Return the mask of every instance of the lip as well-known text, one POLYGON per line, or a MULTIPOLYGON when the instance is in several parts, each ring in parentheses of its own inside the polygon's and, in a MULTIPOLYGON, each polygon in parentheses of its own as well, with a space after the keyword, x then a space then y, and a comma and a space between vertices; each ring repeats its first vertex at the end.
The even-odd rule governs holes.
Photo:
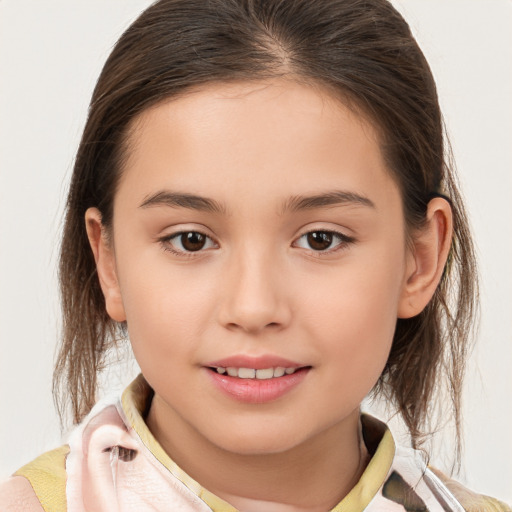
POLYGON ((267 355, 258 357, 242 355, 237 355, 205 364, 204 368, 214 386, 225 395, 239 402, 250 404, 261 404, 277 400, 293 390, 302 382, 311 370, 311 366, 304 365, 279 357, 267 355), (281 367, 298 369, 292 374, 262 380, 233 377, 226 374, 220 374, 212 369, 218 367, 228 367, 262 369, 281 367))

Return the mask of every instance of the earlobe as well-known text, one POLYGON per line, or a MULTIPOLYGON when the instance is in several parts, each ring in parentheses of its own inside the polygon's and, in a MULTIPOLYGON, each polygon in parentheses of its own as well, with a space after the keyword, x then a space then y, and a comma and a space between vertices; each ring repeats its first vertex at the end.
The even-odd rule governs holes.
POLYGON ((124 322, 126 318, 116 270, 115 256, 112 244, 108 237, 102 224, 102 216, 100 211, 96 208, 89 208, 86 212, 85 219, 87 234, 96 264, 98 277, 105 300, 107 313, 115 321, 120 322, 124 322))
POLYGON ((429 202, 427 213, 427 220, 425 225, 419 232, 414 234, 413 246, 409 253, 405 277, 398 309, 398 318, 410 318, 419 314, 427 305, 431 299, 441 279, 451 246, 452 234, 452 213, 451 208, 447 200, 438 197, 433 199, 429 202))

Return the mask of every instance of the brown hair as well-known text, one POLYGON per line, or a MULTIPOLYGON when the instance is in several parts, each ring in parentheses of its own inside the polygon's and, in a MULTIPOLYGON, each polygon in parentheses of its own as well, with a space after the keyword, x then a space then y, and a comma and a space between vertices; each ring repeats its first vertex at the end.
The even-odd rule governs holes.
POLYGON ((76 160, 68 198, 59 269, 63 312, 63 339, 54 374, 54 390, 61 413, 64 387, 70 399, 74 421, 78 422, 94 405, 98 373, 109 347, 114 344, 119 328, 107 315, 85 229, 84 213, 91 205, 100 209, 104 225, 109 228, 113 216, 113 201, 122 166, 127 129, 133 119, 145 109, 165 99, 187 93, 191 88, 205 83, 263 79, 282 75, 328 87, 367 115, 380 128, 382 149, 390 170, 401 190, 409 234, 423 225, 428 202, 436 193, 448 196, 453 211, 454 235, 448 263, 433 299, 419 316, 397 322, 395 337, 387 365, 374 391, 395 405, 409 429, 415 446, 421 444, 423 434, 432 429, 432 410, 443 381, 448 384, 459 443, 461 390, 465 358, 477 297, 477 285, 474 253, 463 205, 455 179, 432 73, 406 22, 386 0, 160 0, 145 11, 122 35, 109 57, 97 82, 76 160))

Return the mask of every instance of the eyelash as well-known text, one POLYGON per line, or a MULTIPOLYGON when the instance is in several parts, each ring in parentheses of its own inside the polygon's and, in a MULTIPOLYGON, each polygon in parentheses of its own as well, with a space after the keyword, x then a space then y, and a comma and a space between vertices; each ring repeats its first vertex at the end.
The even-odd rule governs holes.
MULTIPOLYGON (((308 249, 317 257, 323 257, 344 249, 348 246, 356 241, 354 238, 340 232, 334 230, 320 229, 316 229, 304 233, 295 240, 293 244, 295 245, 298 241, 314 233, 321 233, 331 235, 338 239, 338 244, 333 248, 322 250, 308 249)), ((191 258, 196 257, 197 253, 204 252, 203 248, 196 251, 178 250, 172 246, 172 240, 178 239, 185 234, 197 234, 204 237, 217 247, 218 245, 211 237, 200 231, 194 230, 187 231, 182 231, 160 238, 159 241, 164 251, 168 251, 177 256, 187 258, 191 258)))
POLYGON ((349 236, 345 234, 335 230, 321 229, 313 229, 301 235, 294 243, 295 244, 300 240, 314 233, 319 233, 326 234, 334 236, 332 237, 338 239, 338 243, 332 248, 324 250, 319 250, 309 249, 315 257, 322 257, 330 255, 341 250, 345 249, 356 241, 355 238, 349 236))
POLYGON ((159 241, 164 251, 167 251, 177 256, 187 258, 191 258, 196 257, 197 253, 203 252, 203 249, 196 251, 176 250, 172 245, 172 241, 181 237, 185 234, 196 234, 200 235, 204 237, 208 240, 215 245, 217 245, 215 241, 211 237, 200 231, 196 230, 185 230, 160 238, 159 241))

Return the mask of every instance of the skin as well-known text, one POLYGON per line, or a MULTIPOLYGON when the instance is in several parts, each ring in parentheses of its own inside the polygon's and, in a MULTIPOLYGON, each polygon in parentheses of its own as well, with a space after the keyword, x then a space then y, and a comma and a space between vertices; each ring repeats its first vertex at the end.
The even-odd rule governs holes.
POLYGON ((426 227, 414 235, 414 247, 407 246, 401 195, 383 160, 376 131, 368 121, 320 88, 283 80, 253 83, 211 84, 177 100, 165 102, 142 113, 129 130, 130 151, 114 201, 113 231, 107 235, 98 209, 87 210, 86 223, 108 312, 115 321, 126 321, 136 358, 155 395, 146 423, 170 456, 201 484, 242 511, 326 511, 336 505, 357 482, 367 461, 359 442, 359 404, 378 380, 390 351, 396 320, 418 314, 429 301, 440 279, 451 240, 451 211, 445 200, 435 199, 429 204, 426 227), (303 381, 280 399, 261 404, 240 403, 212 386, 206 363, 237 354, 279 356, 311 367, 303 381), (208 197, 222 207, 216 212, 166 204, 142 205, 163 190, 208 197), (364 199, 297 210, 286 207, 294 197, 324 194, 333 190, 346 192, 364 199), (198 231, 210 238, 202 250, 185 253, 175 233, 198 231), (307 232, 338 232, 326 250, 314 250, 307 232))

